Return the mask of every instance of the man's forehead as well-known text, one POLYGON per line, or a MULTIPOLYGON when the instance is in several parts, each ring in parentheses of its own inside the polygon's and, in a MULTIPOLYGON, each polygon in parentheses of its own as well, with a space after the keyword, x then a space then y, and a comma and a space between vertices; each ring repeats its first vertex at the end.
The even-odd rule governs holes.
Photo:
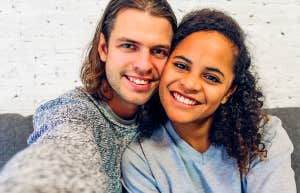
POLYGON ((118 40, 128 40, 143 44, 154 44, 169 45, 173 34, 172 27, 168 20, 164 17, 154 16, 149 13, 148 12, 136 9, 122 9, 117 15, 114 24, 113 28, 111 32, 111 38, 118 40))

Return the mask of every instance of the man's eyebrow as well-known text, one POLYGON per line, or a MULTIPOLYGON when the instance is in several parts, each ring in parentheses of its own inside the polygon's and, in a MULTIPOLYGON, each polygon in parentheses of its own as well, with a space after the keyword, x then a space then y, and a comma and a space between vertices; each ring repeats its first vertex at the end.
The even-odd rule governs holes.
POLYGON ((139 42, 126 38, 122 37, 123 38, 118 38, 117 41, 120 42, 126 42, 130 43, 139 44, 139 42))
POLYGON ((161 48, 169 50, 170 49, 170 45, 157 45, 153 47, 157 48, 161 48))
POLYGON ((219 69, 210 67, 206 67, 206 70, 215 72, 221 74, 224 78, 224 75, 219 69))
MULTIPOLYGON (((117 42, 126 42, 135 44, 140 45, 141 43, 137 41, 127 38, 123 37, 120 38, 119 39, 118 37, 117 42)), ((169 44, 163 45, 165 44, 159 44, 152 47, 159 48, 168 49, 168 50, 170 49, 170 45, 169 44)))
POLYGON ((175 56, 174 58, 180 59, 185 61, 186 62, 190 64, 192 64, 192 61, 184 56, 175 56))

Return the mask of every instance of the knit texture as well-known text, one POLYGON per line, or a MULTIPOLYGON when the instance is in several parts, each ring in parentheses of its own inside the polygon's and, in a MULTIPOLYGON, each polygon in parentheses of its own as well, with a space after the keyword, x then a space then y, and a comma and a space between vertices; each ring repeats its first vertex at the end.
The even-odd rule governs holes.
POLYGON ((121 174, 120 167, 121 158, 122 154, 129 142, 135 138, 138 125, 135 120, 121 122, 109 111, 106 103, 96 100, 81 88, 77 88, 61 96, 40 106, 36 111, 33 118, 34 131, 28 140, 29 147, 15 155, 3 168, 0 174, 0 192, 4 192, 8 193, 12 192, 16 193, 20 192, 24 193, 29 192, 33 193, 38 192, 49 192, 53 193, 60 192, 97 192, 116 193, 122 191, 121 184, 119 180, 121 174))

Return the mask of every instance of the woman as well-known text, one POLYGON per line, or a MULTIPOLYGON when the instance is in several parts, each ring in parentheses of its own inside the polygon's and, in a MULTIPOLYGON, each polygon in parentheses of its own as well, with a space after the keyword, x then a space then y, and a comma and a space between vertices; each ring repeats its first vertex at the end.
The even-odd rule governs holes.
POLYGON ((253 193, 296 192, 294 173, 291 167, 291 154, 293 150, 293 146, 285 131, 278 123, 279 119, 266 115, 262 109, 262 94, 256 86, 256 80, 250 71, 251 61, 245 42, 244 33, 236 22, 230 16, 215 10, 206 9, 192 12, 183 18, 173 41, 173 50, 164 70, 159 87, 159 95, 164 111, 160 107, 158 100, 153 100, 151 107, 161 124, 155 128, 149 137, 145 136, 135 143, 131 144, 124 154, 122 163, 123 183, 128 192, 181 192, 229 193, 242 192, 253 193))

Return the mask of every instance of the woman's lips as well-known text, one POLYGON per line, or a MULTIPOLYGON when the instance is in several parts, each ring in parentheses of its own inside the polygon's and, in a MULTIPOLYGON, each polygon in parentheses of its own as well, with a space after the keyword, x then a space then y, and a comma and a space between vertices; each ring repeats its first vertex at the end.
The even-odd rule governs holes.
POLYGON ((180 93, 175 91, 171 91, 171 94, 175 100, 186 105, 192 106, 200 104, 201 103, 196 100, 190 97, 186 97, 188 96, 183 95, 180 93))

